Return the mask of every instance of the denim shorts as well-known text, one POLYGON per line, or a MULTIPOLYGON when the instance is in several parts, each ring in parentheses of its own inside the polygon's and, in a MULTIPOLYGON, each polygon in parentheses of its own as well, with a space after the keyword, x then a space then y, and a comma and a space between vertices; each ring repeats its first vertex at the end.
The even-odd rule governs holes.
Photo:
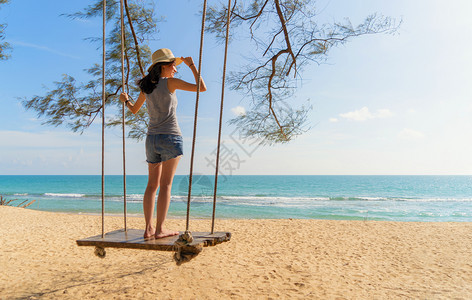
POLYGON ((177 157, 183 155, 183 141, 182 136, 178 135, 166 134, 156 134, 152 135, 147 135, 145 144, 146 150, 146 161, 149 163, 158 163, 172 159, 177 157))

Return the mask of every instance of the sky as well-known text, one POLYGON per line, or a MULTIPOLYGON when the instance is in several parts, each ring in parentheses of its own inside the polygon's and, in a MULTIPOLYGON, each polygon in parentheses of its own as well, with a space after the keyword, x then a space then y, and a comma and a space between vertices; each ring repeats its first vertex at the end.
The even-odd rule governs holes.
MULTIPOLYGON (((261 174, 306 175, 472 175, 472 17, 472 2, 468 0, 355 0, 316 1, 320 22, 331 22, 348 17, 355 26, 371 13, 379 13, 403 21, 396 35, 372 35, 360 37, 330 51, 326 64, 306 65, 298 89, 290 101, 296 105, 308 103, 314 107, 309 114, 309 130, 288 144, 260 147, 255 140, 240 140, 237 129, 226 122, 249 107, 249 99, 233 91, 226 91, 220 168, 222 175, 257 175, 261 174)), ((101 61, 101 49, 84 38, 101 35, 101 19, 71 20, 63 15, 81 10, 93 1, 49 1, 12 0, 9 4, 0 6, 0 23, 7 23, 6 40, 12 47, 11 58, 0 63, 0 175, 72 175, 101 174, 101 132, 99 120, 81 135, 66 128, 42 125, 43 120, 32 111, 25 111, 20 100, 44 94, 64 74, 70 74, 80 81, 89 79, 83 69, 101 61)), ((214 174, 214 159, 216 147, 223 58, 223 46, 210 35, 205 34, 202 75, 209 90, 201 95, 194 168, 194 174, 214 174)), ((201 0, 158 1, 156 5, 156 14, 163 17, 154 40, 148 42, 151 49, 170 48, 176 56, 190 56, 198 60, 201 0)), ((188 175, 193 129, 195 93, 178 92, 179 105, 178 116, 184 139, 184 155, 176 174, 188 175)), ((105 174, 122 174, 121 129, 106 129, 105 174)), ((126 139, 126 174, 147 174, 143 142, 126 139)), ((248 48, 247 41, 236 38, 230 43, 228 69, 237 71, 248 48)), ((179 67, 179 77, 190 81, 194 78, 189 70, 179 67)))

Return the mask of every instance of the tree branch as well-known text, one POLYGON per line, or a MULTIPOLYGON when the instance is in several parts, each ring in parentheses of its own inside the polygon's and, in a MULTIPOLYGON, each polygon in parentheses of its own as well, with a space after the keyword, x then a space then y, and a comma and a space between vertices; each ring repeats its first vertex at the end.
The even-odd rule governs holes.
POLYGON ((287 30, 286 23, 281 9, 280 6, 279 0, 274 0, 277 12, 277 14, 279 18, 281 26, 283 30, 286 44, 288 53, 289 53, 292 58, 292 63, 289 69, 286 74, 286 76, 288 76, 292 66, 293 64, 295 67, 295 75, 297 71, 296 68, 296 58, 292 50, 292 46, 291 46, 289 34, 287 30))
POLYGON ((270 75, 267 86, 268 90, 269 109, 273 116, 281 132, 286 140, 288 140, 287 136, 286 135, 282 126, 281 126, 276 114, 273 108, 272 95, 272 89, 271 91, 272 85, 272 81, 276 71, 276 62, 279 56, 285 53, 287 53, 290 51, 287 49, 283 49, 285 50, 280 50, 276 55, 272 57, 272 72, 270 75))
POLYGON ((132 34, 134 40, 138 63, 142 76, 145 76, 145 72, 143 67, 140 54, 139 45, 131 18, 129 11, 128 2, 127 0, 124 0, 124 4, 128 21, 132 34))

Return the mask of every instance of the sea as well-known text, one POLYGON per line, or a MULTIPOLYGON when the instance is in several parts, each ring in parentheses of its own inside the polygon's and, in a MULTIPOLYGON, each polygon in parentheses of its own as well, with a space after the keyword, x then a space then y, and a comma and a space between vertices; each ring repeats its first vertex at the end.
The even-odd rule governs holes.
MULTIPOLYGON (((300 219, 358 220, 433 222, 472 222, 472 176, 339 176, 233 175, 218 177, 216 204, 216 217, 228 219, 285 219, 289 218, 300 219)), ((0 175, 0 194, 4 199, 13 200, 10 205, 14 206, 34 200, 36 201, 26 209, 81 214, 101 214, 102 202, 101 175, 69 175, 19 176, 0 175)), ((214 176, 204 175, 193 175, 192 194, 190 202, 190 218, 211 218, 213 205, 214 183, 214 176)), ((104 191, 105 215, 122 215, 124 211, 123 176, 107 175, 105 179, 104 191)), ((130 216, 142 216, 142 200, 148 177, 144 175, 127 175, 126 180, 126 214, 130 216)), ((187 209, 189 176, 175 175, 168 217, 185 218, 187 209)))

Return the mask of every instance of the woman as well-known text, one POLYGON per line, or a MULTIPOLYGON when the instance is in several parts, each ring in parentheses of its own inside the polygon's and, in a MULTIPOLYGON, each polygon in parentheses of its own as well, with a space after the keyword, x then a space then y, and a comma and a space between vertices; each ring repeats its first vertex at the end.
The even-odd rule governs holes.
MULTIPOLYGON (((147 75, 138 81, 141 92, 135 103, 131 103, 126 93, 121 93, 120 98, 132 113, 136 115, 146 100, 150 119, 146 141, 146 154, 148 165, 148 182, 143 201, 143 207, 146 225, 144 233, 145 240, 153 237, 157 239, 179 234, 179 232, 163 228, 170 202, 172 182, 175 172, 183 151, 183 143, 180 129, 177 121, 176 112, 177 103, 176 90, 197 92, 197 85, 175 78, 174 75, 177 71, 176 66, 183 62, 192 70, 196 83, 198 79, 198 73, 192 58, 188 57, 175 58, 170 49, 160 49, 152 54, 152 64, 149 68, 147 75), (159 189, 157 204, 157 219, 155 229, 152 225, 155 198, 158 187, 159 189)), ((205 83, 201 77, 200 82, 200 91, 206 91, 205 83)))

